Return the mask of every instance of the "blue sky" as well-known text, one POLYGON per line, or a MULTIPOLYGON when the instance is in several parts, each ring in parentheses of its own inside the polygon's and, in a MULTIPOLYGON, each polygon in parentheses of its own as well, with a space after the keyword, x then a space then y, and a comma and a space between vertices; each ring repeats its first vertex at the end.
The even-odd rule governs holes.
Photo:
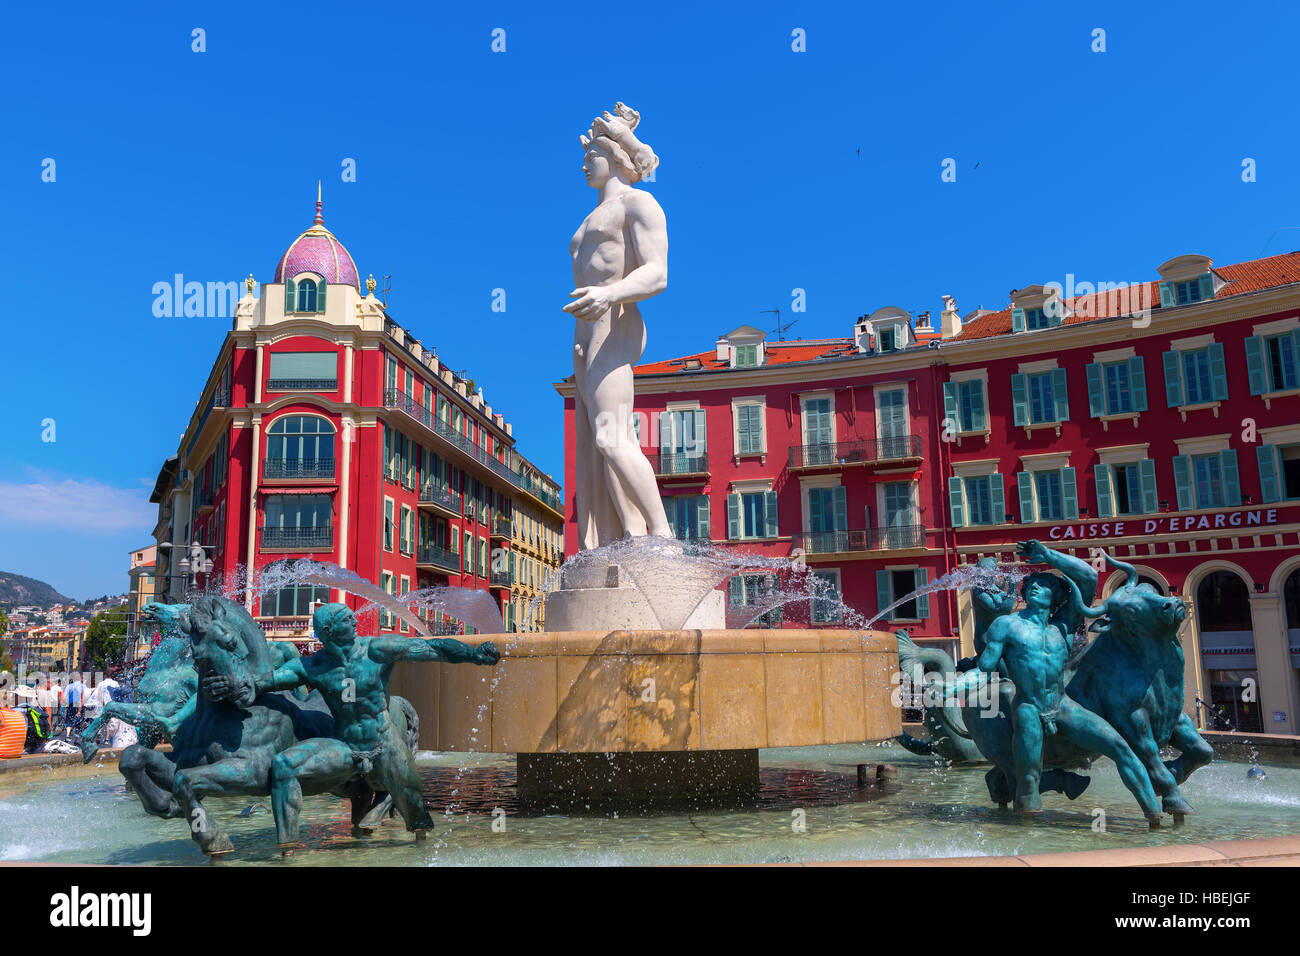
POLYGON ((576 5, 549 12, 539 4, 260 3, 15 6, 8 10, 0 157, 0 259, 7 295, 0 445, 0 568, 42 578, 74 597, 126 590, 127 550, 148 542, 155 514, 146 499, 162 460, 174 451, 229 319, 155 318, 151 289, 156 281, 270 279, 281 251, 311 220, 317 178, 324 181, 325 221, 352 252, 362 276, 392 274, 391 312, 455 368, 467 370, 512 423, 523 453, 562 475, 561 403, 551 384, 569 372, 571 319, 560 311, 571 285, 566 242, 595 199, 583 182, 578 134, 619 98, 642 111, 641 134, 662 159, 651 189, 667 212, 671 248, 669 290, 645 306, 648 361, 707 349, 717 334, 746 323, 771 328, 773 307, 798 320, 790 336, 848 335, 854 317, 888 304, 938 313, 941 293, 953 293, 961 311, 1005 305, 1009 289, 1043 281, 1137 281, 1173 255, 1201 251, 1222 264, 1300 248, 1300 184, 1293 45, 1300 17, 1293 4, 910 4, 576 5), (790 313, 793 289, 806 290, 807 312, 790 313), (493 289, 506 289, 506 313, 491 311, 493 289), (943 159, 956 159, 956 182, 941 182, 943 159), (1256 160, 1257 182, 1242 182, 1243 159, 1256 160), (493 29, 505 29, 506 52, 491 52, 493 29), (42 442, 42 419, 56 420, 55 442, 42 442), (356 182, 340 181, 346 158, 356 160, 356 182), (794 29, 806 31, 806 53, 791 50, 794 29), (1092 52, 1094 29, 1105 29, 1105 53, 1092 52), (205 30, 206 52, 192 51, 194 28, 205 30), (55 182, 41 181, 44 159, 55 160, 55 182))

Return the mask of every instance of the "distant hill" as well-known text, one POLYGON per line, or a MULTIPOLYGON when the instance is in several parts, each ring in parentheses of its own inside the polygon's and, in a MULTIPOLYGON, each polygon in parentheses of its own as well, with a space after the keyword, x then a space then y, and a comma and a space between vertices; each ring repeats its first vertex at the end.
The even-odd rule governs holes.
POLYGON ((15 605, 32 605, 47 607, 53 604, 65 604, 72 603, 72 599, 61 594, 45 582, 11 572, 0 571, 0 603, 15 605))

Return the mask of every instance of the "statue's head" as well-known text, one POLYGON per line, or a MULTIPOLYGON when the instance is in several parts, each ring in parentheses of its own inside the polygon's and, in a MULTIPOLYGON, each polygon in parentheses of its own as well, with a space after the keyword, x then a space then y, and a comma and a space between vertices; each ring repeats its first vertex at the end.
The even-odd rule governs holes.
POLYGON ((640 181, 658 165, 658 158, 649 146, 639 141, 633 132, 641 120, 638 112, 620 102, 615 105, 614 115, 607 111, 594 119, 591 128, 579 138, 584 151, 583 169, 590 187, 600 188, 612 178, 620 178, 629 184, 640 181))
POLYGON ((1027 606, 1036 609, 1048 609, 1050 614, 1054 616, 1066 603, 1069 597, 1068 586, 1061 577, 1047 572, 1036 572, 1022 579, 1020 593, 1027 606))
POLYGON ((356 639, 356 618, 351 609, 340 603, 323 604, 313 614, 313 626, 317 638, 323 642, 339 647, 346 647, 356 639))
POLYGON ((191 604, 169 604, 154 602, 149 602, 141 609, 140 624, 155 624, 166 636, 187 636, 190 629, 190 616, 191 604))
POLYGON ((210 675, 220 675, 228 678, 231 689, 225 696, 226 700, 240 707, 250 706, 256 697, 255 676, 271 669, 264 633, 242 605, 221 597, 201 597, 191 605, 190 616, 194 663, 200 682, 210 675))

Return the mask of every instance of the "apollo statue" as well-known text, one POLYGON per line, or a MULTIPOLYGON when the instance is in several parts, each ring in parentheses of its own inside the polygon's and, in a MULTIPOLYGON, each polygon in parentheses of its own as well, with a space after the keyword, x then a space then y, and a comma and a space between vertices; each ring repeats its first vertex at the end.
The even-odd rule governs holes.
POLYGON ((619 101, 613 113, 604 112, 579 139, 584 150, 583 170, 589 186, 598 191, 597 202, 570 242, 575 287, 564 310, 576 318, 574 339, 576 462, 576 512, 580 549, 587 550, 630 536, 672 536, 653 470, 633 431, 633 365, 642 356, 647 336, 638 303, 665 290, 667 282, 667 235, 665 214, 651 194, 633 187, 658 165, 658 156, 634 135, 641 115, 619 101))

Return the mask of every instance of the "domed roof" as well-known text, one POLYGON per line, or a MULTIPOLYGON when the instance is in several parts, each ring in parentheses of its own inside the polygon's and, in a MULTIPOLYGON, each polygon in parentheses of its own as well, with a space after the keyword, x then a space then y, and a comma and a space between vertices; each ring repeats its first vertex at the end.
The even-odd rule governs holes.
POLYGON ((313 272, 323 276, 329 284, 346 283, 360 289, 358 274, 354 261, 346 249, 323 224, 322 205, 318 183, 318 197, 313 225, 294 240, 282 256, 276 268, 273 281, 278 284, 303 272, 313 272))

